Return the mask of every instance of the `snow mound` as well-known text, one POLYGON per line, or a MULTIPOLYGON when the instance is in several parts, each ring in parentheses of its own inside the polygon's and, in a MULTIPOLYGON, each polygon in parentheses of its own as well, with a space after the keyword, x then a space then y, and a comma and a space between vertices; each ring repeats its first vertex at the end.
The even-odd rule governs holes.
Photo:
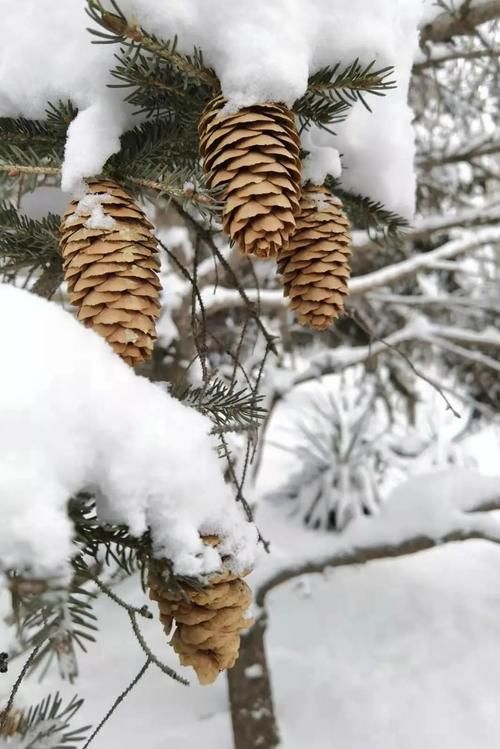
MULTIPOLYGON (((122 10, 160 38, 171 39, 177 34, 180 49, 190 53, 195 45, 203 51, 206 64, 214 68, 232 108, 267 100, 282 101, 290 105, 306 91, 308 77, 320 68, 338 63, 349 65, 358 57, 363 64, 376 60, 377 66, 394 65, 397 88, 383 97, 371 97, 372 114, 357 104, 346 122, 335 127, 337 138, 324 130, 315 134, 317 147, 325 149, 324 175, 335 164, 334 151, 344 154, 345 186, 386 204, 388 208, 410 217, 413 210, 415 181, 413 167, 414 146, 407 92, 413 58, 417 50, 418 24, 424 9, 424 0, 255 0, 251 4, 229 0, 171 0, 166 4, 154 0, 120 0, 122 10)), ((108 88, 116 45, 95 45, 86 29, 90 22, 85 13, 85 0, 66 0, 57 4, 50 0, 0 0, 3 29, 0 57, 0 116, 42 117, 47 101, 70 98, 81 110, 69 130, 63 174, 63 189, 71 191, 79 186, 82 178, 98 173, 109 156, 119 149, 119 136, 132 122, 132 115, 120 89, 108 88), (36 69, 44 69, 43 79, 32 74, 36 69)), ((313 173, 316 182, 322 177, 315 166, 313 173)))
POLYGON ((221 538, 220 554, 229 557, 227 564, 238 571, 253 566, 256 543, 256 528, 246 521, 223 478, 222 470, 209 434, 210 420, 170 396, 164 389, 135 374, 108 347, 104 341, 55 304, 5 284, 0 284, 0 327, 4 354, 0 376, 0 569, 29 569, 39 574, 51 574, 64 567, 72 552, 72 527, 66 513, 67 500, 82 489, 96 490, 99 521, 128 525, 132 534, 139 536, 150 527, 156 554, 170 558, 177 574, 199 576, 221 569, 221 558, 218 551, 203 544, 199 534, 218 534, 221 538))

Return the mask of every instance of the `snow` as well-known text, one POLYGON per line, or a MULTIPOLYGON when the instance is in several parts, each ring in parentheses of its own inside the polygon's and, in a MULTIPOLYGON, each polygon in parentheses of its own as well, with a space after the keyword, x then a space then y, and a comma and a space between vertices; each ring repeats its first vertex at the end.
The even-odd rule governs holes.
POLYGON ((342 166, 339 151, 331 146, 318 144, 318 138, 321 142, 322 131, 317 128, 314 128, 302 134, 302 143, 308 154, 303 161, 302 170, 302 178, 304 183, 310 181, 316 185, 322 185, 327 174, 335 178, 340 178, 342 171, 342 166))
POLYGON ((285 511, 265 501, 260 504, 257 516, 257 523, 264 537, 272 539, 272 554, 261 553, 259 563, 249 579, 255 590, 286 570, 299 570, 311 563, 321 566, 328 561, 359 558, 362 553, 389 546, 396 547, 414 539, 427 539, 430 546, 456 534, 466 537, 475 534, 500 542, 500 522, 490 512, 482 511, 492 504, 500 508, 500 476, 489 476, 465 469, 456 469, 413 476, 396 487, 385 502, 377 515, 357 517, 343 532, 336 534, 305 529, 300 522, 287 520, 285 511))
POLYGON ((112 198, 108 193, 100 194, 87 193, 78 203, 74 212, 66 218, 65 225, 68 226, 75 222, 75 219, 79 224, 78 217, 85 216, 89 216, 83 225, 87 228, 112 229, 116 222, 112 216, 104 214, 103 204, 106 204, 112 198))
POLYGON ((263 677, 265 672, 263 666, 259 664, 254 664, 245 669, 245 677, 248 679, 258 679, 263 677))
MULTIPOLYGON (((413 58, 417 50, 418 26, 424 0, 336 0, 332 8, 332 0, 254 0, 251 4, 222 0, 173 0, 166 6, 154 0, 121 0, 122 10, 161 38, 170 39, 177 35, 180 49, 191 53, 194 45, 202 49, 206 63, 214 68, 232 108, 266 100, 282 101, 290 105, 306 91, 308 76, 324 66, 339 63, 347 65, 358 57, 362 63, 377 62, 377 66, 395 65, 398 87, 383 97, 371 97, 372 115, 358 102, 345 123, 336 126, 337 137, 314 128, 311 135, 324 155, 323 174, 339 172, 335 151, 344 154, 343 185, 384 203, 389 208, 410 217, 414 203, 413 138, 407 92, 413 58)), ((119 136, 132 121, 130 108, 124 103, 119 89, 108 88, 115 45, 91 45, 84 0, 69 0, 55 5, 51 0, 0 0, 4 37, 0 58, 0 116, 42 117, 47 101, 70 98, 81 109, 69 129, 62 183, 64 191, 79 188, 82 178, 99 172, 108 157, 119 149, 119 136), (43 79, 31 73, 36 69, 44 70, 43 79)), ((320 181, 319 156, 312 171, 315 181, 320 181)))
MULTIPOLYGON (((500 655, 498 644, 500 548, 481 542, 466 542, 393 561, 389 560, 338 570, 325 576, 307 576, 307 596, 296 580, 274 591, 268 601, 269 622, 266 644, 282 741, 285 749, 332 749, 333 745, 348 749, 452 749, 498 749, 500 718, 498 707, 498 678, 500 655)), ((188 689, 174 682, 152 666, 92 743, 95 749, 134 749, 141 738, 147 736, 147 749, 159 749, 168 745, 191 749, 233 749, 227 688, 222 678, 209 688, 193 683, 188 689)), ((144 663, 144 657, 129 633, 126 613, 103 596, 96 604, 100 641, 79 657, 81 674, 74 685, 61 684, 55 668, 40 685, 36 674, 21 686, 18 705, 29 704, 58 689, 68 698, 76 693, 86 701, 71 727, 97 723, 144 663)), ((189 678, 189 670, 180 669, 157 620, 140 622, 148 642, 158 656, 189 678)), ((128 580, 117 588, 118 595, 139 606, 145 601, 135 580, 128 580)), ((23 658, 12 661, 8 674, 0 679, 0 704, 17 675, 23 658)), ((0 616, 0 646, 7 642, 0 616)))
POLYGON ((176 573, 200 576, 221 569, 221 555, 229 555, 228 566, 246 570, 253 565, 256 542, 256 529, 245 520, 222 476, 222 468, 209 434, 211 421, 171 397, 162 387, 134 374, 97 334, 79 324, 68 312, 27 292, 2 284, 0 288, 0 329, 5 353, 0 374, 0 503, 2 514, 0 529, 0 569, 27 568, 40 575, 57 573, 71 554, 72 529, 66 514, 66 500, 85 487, 98 491, 98 514, 101 521, 128 525, 132 534, 141 536, 150 526, 156 554, 172 559, 176 573), (217 550, 204 545, 199 534, 218 534, 222 540, 217 550))

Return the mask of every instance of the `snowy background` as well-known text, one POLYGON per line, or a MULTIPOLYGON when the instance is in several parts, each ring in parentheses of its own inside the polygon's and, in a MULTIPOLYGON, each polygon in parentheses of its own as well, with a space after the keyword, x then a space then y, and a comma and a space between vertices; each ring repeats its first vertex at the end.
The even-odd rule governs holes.
MULTIPOLYGON (((269 97, 291 103, 306 90, 308 76, 333 60, 348 64, 354 57, 395 67, 396 90, 373 102, 371 115, 358 103, 335 137, 313 128, 303 138, 310 155, 305 174, 340 176, 344 187, 361 192, 410 218, 415 208, 415 132, 420 150, 419 212, 404 247, 387 249, 387 257, 362 231, 355 234, 356 275, 351 286, 353 302, 376 326, 375 334, 410 353, 423 377, 397 359, 418 405, 411 428, 403 400, 389 388, 389 357, 377 368, 381 379, 374 382, 371 355, 381 342, 338 325, 339 333, 284 352, 279 368, 269 367, 261 383, 266 402, 280 398, 267 433, 261 468, 248 496, 257 503, 257 522, 273 545, 270 557, 263 555, 249 582, 255 587, 272 574, 310 558, 348 551, 363 542, 397 542, 420 532, 438 547, 409 557, 337 569, 294 579, 269 593, 266 642, 278 721, 284 749, 477 749, 498 749, 500 733, 499 689, 500 545, 480 539, 439 546, 439 540, 455 529, 500 540, 498 513, 472 513, 475 502, 500 499, 500 432, 494 420, 499 334, 486 303, 498 301, 498 196, 482 174, 479 192, 473 166, 458 159, 459 167, 436 177, 432 161, 469 147, 471 135, 493 137, 496 106, 463 105, 459 128, 452 118, 459 94, 451 71, 428 108, 413 127, 407 95, 413 61, 427 59, 418 49, 418 27, 439 12, 432 0, 334 0, 288 0, 220 1, 173 0, 165 6, 155 0, 123 0, 121 7, 163 38, 178 34, 181 50, 202 46, 206 63, 215 69, 232 107, 269 97), (344 477, 351 492, 334 491, 339 445, 358 434, 344 477), (307 434, 317 436, 314 481, 299 471, 307 434), (326 506, 310 520, 306 503, 322 481, 326 506), (374 394, 385 386, 393 413, 390 421, 374 394), (313 384, 293 387, 311 367, 313 384), (458 349, 466 371, 446 355, 458 349), (336 373, 316 383, 322 365, 336 373), (445 197, 429 199, 437 182, 445 197), (423 380, 432 376, 446 392, 423 380), (483 363, 490 378, 479 382, 483 363), (359 363, 366 377, 357 382, 359 363)), ((156 549, 172 558, 177 572, 209 573, 220 565, 219 553, 202 545, 198 533, 218 533, 234 568, 250 567, 255 551, 255 532, 236 507, 212 448, 208 420, 179 404, 163 389, 133 375, 97 337, 39 299, 17 305, 20 292, 0 288, 0 321, 4 323, 0 431, 0 568, 31 563, 40 573, 57 570, 67 557, 71 530, 65 515, 66 497, 86 482, 107 489, 98 509, 103 518, 126 523, 137 536, 152 524, 156 549), (19 413, 24 407, 33 418, 19 431, 19 413), (54 534, 43 534, 49 516, 54 534)), ((107 88, 114 47, 91 45, 83 0, 0 1, 4 36, 0 53, 0 116, 43 117, 47 101, 70 97, 81 111, 68 130, 62 189, 45 188, 23 198, 20 206, 32 216, 63 208, 82 177, 99 171, 134 118, 120 90, 107 88)), ((225 676, 210 688, 197 686, 191 670, 180 669, 157 620, 141 623, 151 649, 192 682, 187 690, 152 667, 95 741, 95 749, 175 746, 232 749, 231 722, 225 676)), ((62 684, 55 667, 40 685, 35 675, 24 683, 17 706, 28 705, 57 690, 86 699, 74 725, 96 724, 144 663, 125 612, 102 595, 98 600, 99 638, 79 660, 81 673, 75 685, 62 684)), ((173 264, 165 261, 162 273, 167 295, 158 335, 165 351, 183 337, 182 319, 193 291, 173 264)), ((214 278, 212 257, 201 262, 198 275, 206 311, 225 334, 238 328, 238 292, 214 278)), ((251 275, 238 268, 251 301, 261 301, 273 333, 301 336, 283 313, 282 296, 263 264, 255 263, 251 275)), ((188 262, 198 263, 186 228, 166 221, 158 235, 188 262)), ((0 651, 14 646, 12 628, 6 625, 10 596, 0 582, 0 651)), ((118 584, 116 593, 134 605, 145 603, 136 578, 118 584)), ((0 680, 0 706, 5 700, 24 659, 17 657, 0 680)), ((243 353, 248 371, 255 371, 261 351, 243 353)), ((478 74, 468 85, 482 97, 487 86, 478 74)), ((243 452, 237 436, 230 443, 239 462, 243 452)), ((195 385, 201 371, 194 365, 189 374, 195 385)), ((483 162, 490 180, 497 165, 483 162)), ((221 244, 221 252, 232 261, 231 248, 221 244)))
MULTIPOLYGON (((332 745, 350 749, 400 749, 402 743, 412 749, 497 749, 500 730, 498 703, 500 587, 500 546, 472 540, 393 561, 386 560, 297 579, 273 591, 268 599, 269 623, 267 642, 277 711, 284 748, 289 749, 331 749, 332 745)), ((140 736, 150 749, 159 749, 169 743, 191 749, 203 744, 209 749, 233 748, 226 683, 223 678, 209 688, 192 684, 187 688, 173 682, 152 667, 95 741, 96 749, 113 746, 134 749, 140 736)), ((64 694, 84 696, 85 703, 75 724, 95 723, 142 665, 145 656, 131 639, 127 614, 102 597, 96 605, 100 630, 98 643, 90 646, 88 655, 81 658, 81 675, 74 687, 63 686, 64 694)), ((469 452, 481 462, 483 471, 494 475, 499 447, 497 434, 470 441, 469 452)), ((144 623, 144 632, 150 646, 177 670, 176 658, 170 653, 161 629, 155 621, 144 623)), ((28 703, 62 687, 56 673, 39 685, 34 678, 23 687, 22 699, 28 703)), ((144 600, 135 582, 129 579, 115 590, 129 602, 141 604, 144 600)), ((0 684, 5 691, 20 665, 14 660, 9 677, 3 676, 0 684)), ((0 642, 6 642, 7 630, 0 630, 0 642)), ((188 669, 180 669, 190 679, 188 669)))

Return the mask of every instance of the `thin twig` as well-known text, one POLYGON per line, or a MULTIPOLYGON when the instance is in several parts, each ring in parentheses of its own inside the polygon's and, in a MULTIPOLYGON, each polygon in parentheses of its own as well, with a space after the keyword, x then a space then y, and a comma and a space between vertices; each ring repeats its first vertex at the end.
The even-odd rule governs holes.
POLYGON ((189 682, 178 674, 177 672, 161 662, 151 650, 147 644, 138 625, 135 612, 128 611, 133 631, 138 641, 140 646, 147 656, 150 661, 155 665, 164 673, 176 681, 184 685, 189 686, 189 682))
POLYGON ((91 578, 101 590, 104 593, 112 600, 128 612, 132 612, 148 619, 153 619, 153 615, 146 604, 141 607, 135 607, 128 604, 122 599, 110 588, 98 578, 99 577, 90 573, 89 574, 91 578))
POLYGON ((1 736, 13 706, 15 698, 21 684, 38 653, 47 638, 42 638, 40 642, 36 645, 25 662, 13 686, 6 706, 3 711, 0 721, 0 736, 1 736))
POLYGON ((109 710, 93 732, 82 748, 83 749, 87 749, 93 740, 117 708, 125 698, 132 690, 135 687, 151 664, 151 659, 148 658, 138 673, 123 692, 118 696, 109 710))
POLYGON ((175 199, 172 202, 178 213, 201 237, 206 243, 214 255, 219 261, 222 266, 230 276, 245 305, 248 309, 255 320, 264 337, 269 345, 272 352, 277 354, 273 336, 269 332, 260 319, 254 306, 249 299, 233 269, 219 249, 209 231, 205 230, 175 199))
POLYGON ((461 415, 455 408, 444 392, 440 385, 434 380, 426 375, 414 365, 410 358, 396 346, 380 337, 371 330, 361 319, 356 310, 352 309, 350 312, 351 319, 366 333, 370 336, 370 340, 374 339, 399 355, 408 365, 414 374, 432 387, 439 395, 443 400, 447 407, 457 419, 462 419, 461 415))

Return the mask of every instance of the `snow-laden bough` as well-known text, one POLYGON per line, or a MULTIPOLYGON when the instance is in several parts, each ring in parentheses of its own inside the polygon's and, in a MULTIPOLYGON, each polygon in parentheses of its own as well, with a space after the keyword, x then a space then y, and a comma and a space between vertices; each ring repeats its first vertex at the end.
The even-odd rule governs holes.
POLYGON ((0 324, 3 353, 0 379, 0 569, 16 568, 47 576, 64 569, 73 552, 72 541, 73 529, 67 514, 67 500, 85 488, 96 492, 99 522, 127 525, 133 535, 140 536, 150 528, 155 554, 172 560, 174 573, 191 576, 209 575, 221 569, 221 553, 234 571, 247 570, 253 565, 256 546, 256 528, 247 521, 224 481, 207 418, 173 398, 164 388, 138 376, 114 354, 98 335, 84 327, 59 306, 11 286, 0 284, 0 324), (203 543, 201 535, 214 534, 222 538, 217 550, 203 543))

